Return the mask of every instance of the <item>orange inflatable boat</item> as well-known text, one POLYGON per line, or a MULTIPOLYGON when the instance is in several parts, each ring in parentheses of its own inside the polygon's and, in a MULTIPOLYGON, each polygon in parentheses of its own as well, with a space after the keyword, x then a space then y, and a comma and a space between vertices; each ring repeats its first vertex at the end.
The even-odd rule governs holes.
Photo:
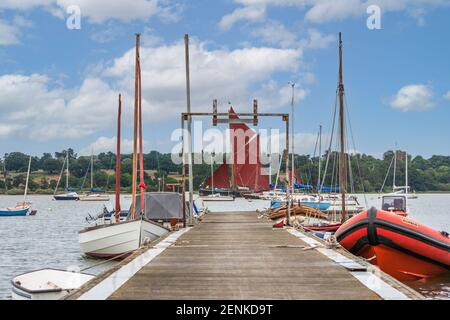
POLYGON ((364 211, 348 220, 338 229, 335 235, 340 244, 355 255, 364 257, 374 264, 378 265, 380 269, 401 281, 412 281, 431 277, 450 271, 450 242, 449 233, 442 231, 437 231, 401 215, 395 214, 374 208, 364 211))

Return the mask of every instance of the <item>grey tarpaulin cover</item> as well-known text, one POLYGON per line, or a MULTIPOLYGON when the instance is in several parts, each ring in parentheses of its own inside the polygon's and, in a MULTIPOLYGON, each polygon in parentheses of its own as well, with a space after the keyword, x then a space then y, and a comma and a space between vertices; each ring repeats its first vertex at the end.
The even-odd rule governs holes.
MULTIPOLYGON (((150 220, 161 220, 168 221, 173 218, 182 219, 182 199, 181 194, 170 192, 146 192, 145 195, 145 217, 150 220)), ((136 211, 137 213, 141 212, 140 199, 140 194, 138 194, 136 198, 136 211)))

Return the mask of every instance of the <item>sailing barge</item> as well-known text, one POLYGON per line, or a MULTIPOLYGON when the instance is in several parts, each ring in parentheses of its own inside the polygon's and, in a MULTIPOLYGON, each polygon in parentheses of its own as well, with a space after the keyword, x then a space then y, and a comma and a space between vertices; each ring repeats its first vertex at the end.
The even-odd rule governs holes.
MULTIPOLYGON (((232 150, 232 159, 230 164, 225 162, 218 167, 210 176, 205 179, 199 192, 201 196, 209 195, 213 193, 218 193, 221 195, 227 195, 231 196, 242 197, 248 194, 257 193, 270 190, 268 175, 261 174, 263 168, 260 158, 260 135, 243 123, 236 123, 230 122, 230 143, 232 150), (211 189, 214 185, 214 190, 211 189)), ((229 111, 229 119, 239 119, 232 106, 229 111)))

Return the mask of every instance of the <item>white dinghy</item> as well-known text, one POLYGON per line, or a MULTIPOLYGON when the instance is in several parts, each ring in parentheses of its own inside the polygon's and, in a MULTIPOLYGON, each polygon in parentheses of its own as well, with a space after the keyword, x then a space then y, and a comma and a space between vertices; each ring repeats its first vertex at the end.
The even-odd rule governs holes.
POLYGON ((12 279, 12 300, 56 300, 61 298, 80 287, 95 277, 93 275, 87 274, 55 269, 42 269, 19 275, 12 279))

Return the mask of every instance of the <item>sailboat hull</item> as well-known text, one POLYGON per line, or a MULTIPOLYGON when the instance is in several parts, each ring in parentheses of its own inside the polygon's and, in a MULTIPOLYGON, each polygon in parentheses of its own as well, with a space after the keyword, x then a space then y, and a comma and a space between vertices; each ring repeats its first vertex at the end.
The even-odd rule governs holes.
POLYGON ((16 208, 8 209, 0 209, 0 216, 26 216, 28 213, 30 208, 28 207, 21 209, 14 209, 16 208))
POLYGON ((103 202, 111 200, 109 199, 111 198, 107 195, 95 194, 92 194, 88 195, 80 196, 79 199, 81 201, 103 201, 103 202))
POLYGON ((79 241, 82 252, 88 256, 100 258, 113 258, 122 259, 129 255, 134 251, 138 249, 142 244, 151 242, 168 233, 169 230, 157 224, 143 220, 135 220, 116 224, 102 225, 80 231, 79 236, 79 241))
POLYGON ((167 234, 170 230, 166 228, 159 224, 149 221, 145 220, 141 220, 141 233, 140 237, 141 245, 144 245, 149 243, 167 234))
POLYGON ((78 195, 71 195, 64 194, 60 195, 54 195, 54 199, 60 201, 76 201, 80 199, 78 195))

